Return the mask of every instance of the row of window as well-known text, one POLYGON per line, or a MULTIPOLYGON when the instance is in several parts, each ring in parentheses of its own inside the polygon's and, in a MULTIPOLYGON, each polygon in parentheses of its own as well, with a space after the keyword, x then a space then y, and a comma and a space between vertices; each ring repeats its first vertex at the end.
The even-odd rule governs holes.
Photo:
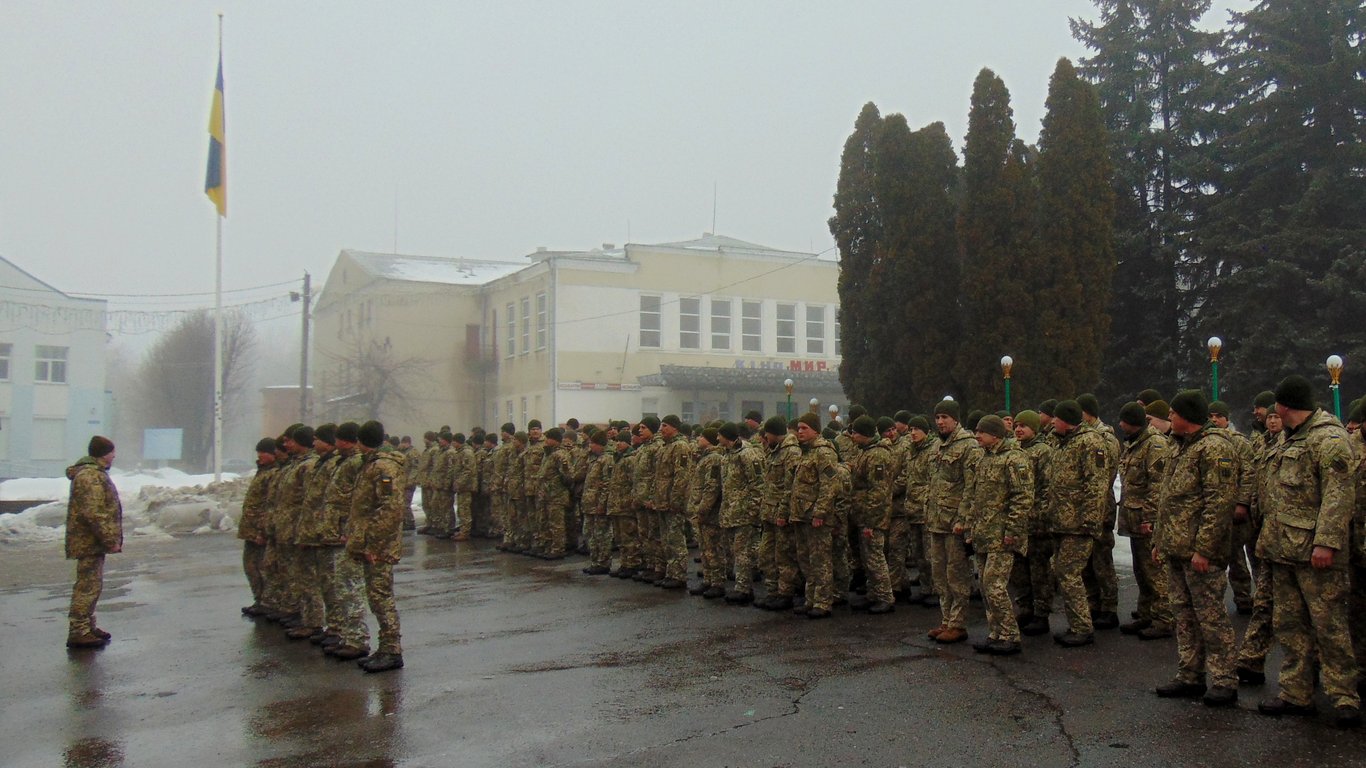
MULTIPOLYGON (((34 381, 41 383, 67 383, 67 366, 69 348, 61 346, 35 345, 35 368, 34 381)), ((0 343, 0 381, 9 381, 11 377, 11 364, 13 356, 13 343, 0 343)))
MULTIPOLYGON (((805 304, 803 335, 798 334, 798 305, 794 303, 777 303, 776 308, 776 354, 797 354, 801 339, 805 354, 826 355, 826 306, 805 304)), ((711 298, 709 304, 708 350, 729 351, 733 349, 735 300, 711 298)), ((758 300, 740 300, 740 352, 763 354, 764 323, 763 318, 763 302, 758 300)), ((679 298, 679 348, 687 350, 703 349, 702 298, 679 298)), ((639 346, 653 348, 662 347, 662 296, 641 295, 640 300, 640 327, 639 346)), ((841 355, 840 330, 837 318, 834 324, 834 355, 841 355)))
MULTIPOLYGON (((519 304, 509 303, 505 306, 506 337, 505 342, 505 357, 510 358, 520 354, 528 354, 531 350, 533 317, 532 312, 532 296, 521 297, 519 304), (515 311, 520 305, 520 319, 515 311)), ((539 292, 534 296, 535 306, 535 349, 539 351, 546 348, 548 341, 548 301, 546 292, 539 292)), ((490 327, 497 328, 496 313, 490 327)))

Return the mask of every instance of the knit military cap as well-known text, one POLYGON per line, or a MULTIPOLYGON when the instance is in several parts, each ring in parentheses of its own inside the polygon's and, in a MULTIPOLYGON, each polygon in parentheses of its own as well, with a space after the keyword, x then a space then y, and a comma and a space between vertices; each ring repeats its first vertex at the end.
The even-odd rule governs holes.
POLYGON ((728 440, 735 441, 739 439, 739 429, 738 425, 732 422, 727 422, 717 429, 719 436, 724 437, 728 440))
POLYGON ((452 442, 455 436, 448 430, 444 430, 438 433, 438 440, 445 442, 452 442))
POLYGON ((774 415, 764 422, 763 431, 768 434, 778 436, 783 436, 787 434, 787 422, 783 417, 774 415))
POLYGON ((956 421, 960 420, 960 406, 956 401, 950 400, 941 400, 935 407, 933 412, 935 416, 944 415, 948 416, 956 421))
POLYGON ((750 410, 744 416, 744 420, 751 420, 760 423, 764 422, 761 412, 757 410, 750 410))
POLYGON ((1014 419, 1015 426, 1025 426, 1038 433, 1041 427, 1041 422, 1038 412, 1031 410, 1024 410, 1017 414, 1014 419))
POLYGON ((848 413, 848 418, 851 420, 858 418, 860 416, 867 415, 867 409, 861 405, 854 404, 850 406, 848 413))
POLYGON ((1052 414, 1055 418, 1067 424, 1075 427, 1081 424, 1083 420, 1083 413, 1081 407, 1076 400, 1069 399, 1058 402, 1053 409, 1052 414))
POLYGON ((1094 394, 1088 393, 1078 396, 1076 399, 1084 414, 1099 418, 1100 405, 1098 400, 1094 394))
POLYGON ((987 414, 979 409, 975 409, 970 411, 963 425, 968 431, 976 431, 977 423, 987 414))
POLYGON ((359 432, 359 425, 355 422, 345 422, 338 426, 336 436, 339 441, 345 441, 350 443, 354 443, 358 442, 359 432))
POLYGON ((500 428, 500 432, 509 434, 513 434, 517 431, 515 425, 511 422, 504 422, 500 428))
POLYGON ((1137 398, 1138 402, 1145 406, 1163 398, 1160 393, 1155 388, 1148 388, 1140 392, 1137 398))
POLYGON ((668 425, 676 429, 680 429, 682 426, 681 418, 675 414, 668 414, 661 420, 661 424, 668 425))
POLYGON ((1002 439, 1007 436, 1007 430, 1003 419, 995 414, 988 414, 979 419, 975 431, 984 433, 1002 439))
POLYGON ((821 432, 822 437, 830 441, 837 439, 839 433, 835 430, 827 426, 821 432))
POLYGON ((1347 418, 1348 422, 1361 423, 1366 419, 1366 405, 1359 401, 1350 410, 1347 418))
POLYGON ((1221 400, 1215 400, 1209 404, 1209 411, 1211 415, 1217 415, 1228 419, 1232 413, 1227 403, 1221 400))
POLYGON ((88 455, 95 458, 102 458, 115 450, 115 446, 112 440, 104 436, 96 435, 90 439, 88 446, 88 455))
POLYGON ((706 427, 701 430, 700 435, 703 439, 707 440, 709 444, 714 445, 719 444, 718 438, 719 430, 713 427, 706 427))
POLYGON ((600 431, 593 432, 589 439, 590 443, 606 447, 607 442, 606 431, 598 430, 600 431))
POLYGON ((805 424, 810 427, 813 431, 820 432, 822 428, 819 418, 815 413, 806 412, 797 418, 796 422, 800 424, 805 424))
POLYGON ((1042 402, 1036 409, 1037 412, 1042 415, 1055 416, 1055 409, 1058 404, 1058 400, 1050 398, 1042 402))
POLYGON ((1276 403, 1276 396, 1273 391, 1268 390, 1258 393, 1254 399, 1254 408, 1265 408, 1269 409, 1274 407, 1276 403))
POLYGON ((640 424, 646 427, 651 432, 658 432, 661 422, 659 418, 655 416, 646 416, 641 419, 640 424))
POLYGON ((1194 389, 1186 389, 1176 395, 1171 402, 1171 410, 1178 414, 1185 420, 1194 424, 1203 424, 1209 420, 1209 404, 1203 393, 1194 389))
POLYGON ((542 428, 542 422, 538 419, 531 419, 527 425, 527 430, 538 429, 542 428))
POLYGON ((871 417, 864 415, 855 419, 851 425, 851 430, 856 433, 865 437, 872 438, 877 434, 877 424, 871 417))
POLYGON ((464 433, 457 432, 452 435, 451 441, 456 444, 460 445, 464 445, 466 442, 466 437, 464 433))
POLYGON ((884 433, 889 430, 894 429, 896 422, 891 418, 884 416, 878 418, 876 422, 877 430, 879 434, 884 433))
POLYGON ((907 410, 900 410, 895 414, 894 419, 896 423, 909 425, 912 414, 907 410))
POLYGON ((1136 427, 1142 427, 1146 425, 1147 421, 1147 414, 1142 404, 1136 401, 1132 401, 1124 405, 1120 411, 1120 421, 1125 424, 1136 427))
POLYGON ((337 427, 333 424, 329 423, 318 426, 315 431, 315 440, 331 445, 335 445, 336 441, 336 435, 337 427))
POLYGON ((1286 377, 1278 386, 1275 392, 1276 403, 1291 410, 1310 411, 1315 409, 1312 386, 1305 377, 1295 374, 1286 377))
POLYGON ((256 452, 261 453, 275 453, 276 447, 275 439, 268 437, 261 439, 256 445, 256 452))
POLYGON ((559 441, 564 439, 564 430, 558 427, 554 427, 544 432, 543 437, 547 440, 554 440, 559 441))
POLYGON ((1165 400, 1160 399, 1148 404, 1145 410, 1146 414, 1155 418, 1166 421, 1170 419, 1170 406, 1165 400))
POLYGON ((908 429, 919 429, 924 432, 930 432, 929 420, 920 415, 914 415, 907 421, 908 429))
POLYGON ((1003 409, 996 412, 995 411, 995 415, 1003 419, 1011 418, 1009 411, 1003 409))
POLYGON ((371 448, 378 448, 384 440, 384 428, 381 422, 374 420, 369 420, 359 427, 358 434, 359 440, 362 445, 371 448))
POLYGON ((291 436, 294 441, 300 445, 306 447, 311 447, 315 438, 315 434, 313 428, 305 425, 301 425, 293 431, 291 436))

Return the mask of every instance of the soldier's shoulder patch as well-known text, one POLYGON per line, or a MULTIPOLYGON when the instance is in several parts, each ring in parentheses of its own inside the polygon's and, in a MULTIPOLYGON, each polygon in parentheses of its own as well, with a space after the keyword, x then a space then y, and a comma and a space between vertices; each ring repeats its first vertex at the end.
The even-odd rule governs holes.
POLYGON ((873 479, 881 481, 885 477, 886 469, 885 464, 878 463, 874 466, 871 474, 873 479))
POLYGON ((837 473, 835 466, 831 465, 827 465, 822 471, 822 476, 828 478, 834 477, 837 473))
POLYGON ((1095 464, 1097 468, 1105 466, 1107 456, 1106 451, 1102 448, 1093 449, 1092 455, 1095 464))
POLYGON ((1159 472, 1163 471, 1166 462, 1165 458, 1160 458, 1155 462, 1154 466, 1155 470, 1159 472))
POLYGON ((1341 457, 1339 457, 1332 462, 1331 469, 1336 472, 1346 472, 1348 469, 1348 464, 1346 460, 1341 457))

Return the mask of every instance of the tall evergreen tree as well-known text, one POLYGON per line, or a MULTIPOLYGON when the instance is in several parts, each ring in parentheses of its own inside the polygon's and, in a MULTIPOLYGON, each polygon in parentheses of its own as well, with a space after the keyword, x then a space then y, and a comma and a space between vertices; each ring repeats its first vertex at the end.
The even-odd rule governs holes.
POLYGON ((1288 373, 1316 374, 1328 353, 1341 353, 1347 360, 1366 361, 1366 207, 1366 155, 1364 151, 1366 103, 1363 8, 1358 0, 1262 0, 1248 12, 1235 14, 1227 55, 1221 63, 1228 87, 1227 120, 1215 145, 1220 172, 1216 195, 1203 226, 1209 251, 1218 271, 1217 281, 1199 317, 1201 335, 1218 334, 1226 340, 1225 386, 1228 397, 1239 404, 1288 373))
POLYGON ((1110 156, 1114 166, 1116 269, 1112 305, 1113 324, 1100 389, 1118 401, 1131 399, 1137 387, 1152 386, 1170 394, 1189 372, 1181 353, 1194 347, 1188 328, 1190 317, 1209 283, 1209 273, 1195 240, 1195 217, 1207 187, 1201 183, 1210 121, 1208 104, 1215 81, 1212 60, 1219 47, 1220 34, 1201 30, 1197 25, 1210 6, 1209 0, 1093 0, 1099 11, 1099 22, 1071 20, 1072 35, 1093 52, 1079 64, 1083 77, 1096 85, 1110 138, 1110 156))
POLYGON ((1071 62, 1064 58, 1059 61, 1051 78, 1039 143, 1040 227, 1039 248, 1051 264, 1051 283, 1035 295, 1038 305, 1036 331, 1040 361, 1045 366, 1043 386, 1050 396, 1062 397, 1093 389, 1099 380, 1104 347, 1109 335, 1111 282, 1115 268, 1113 240, 1114 198, 1108 140, 1095 88, 1081 80, 1071 62))
POLYGON ((841 382, 846 394, 856 401, 862 400, 867 390, 868 364, 872 359, 869 339, 877 330, 875 319, 868 316, 876 307, 866 300, 882 228, 880 214, 875 193, 875 147, 882 127, 882 118, 876 105, 870 101, 862 109, 855 122, 854 131, 845 142, 834 202, 835 213, 828 222, 840 254, 838 293, 840 299, 839 316, 842 343, 841 382))

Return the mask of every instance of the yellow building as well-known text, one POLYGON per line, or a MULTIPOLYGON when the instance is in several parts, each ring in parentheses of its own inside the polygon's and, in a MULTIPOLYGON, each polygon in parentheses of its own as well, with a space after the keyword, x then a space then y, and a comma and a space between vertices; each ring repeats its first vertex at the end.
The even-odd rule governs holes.
POLYGON ((837 374, 840 360, 836 261, 811 254, 778 250, 708 233, 698 240, 652 245, 630 244, 583 251, 538 250, 521 262, 466 260, 342 251, 328 277, 316 310, 314 381, 317 387, 318 421, 379 416, 394 433, 414 434, 447 423, 457 430, 539 418, 548 425, 575 417, 584 423, 677 412, 684 420, 739 419, 748 410, 785 414, 789 405, 783 381, 793 379, 793 411, 801 413, 813 398, 825 403, 844 401, 837 374))

